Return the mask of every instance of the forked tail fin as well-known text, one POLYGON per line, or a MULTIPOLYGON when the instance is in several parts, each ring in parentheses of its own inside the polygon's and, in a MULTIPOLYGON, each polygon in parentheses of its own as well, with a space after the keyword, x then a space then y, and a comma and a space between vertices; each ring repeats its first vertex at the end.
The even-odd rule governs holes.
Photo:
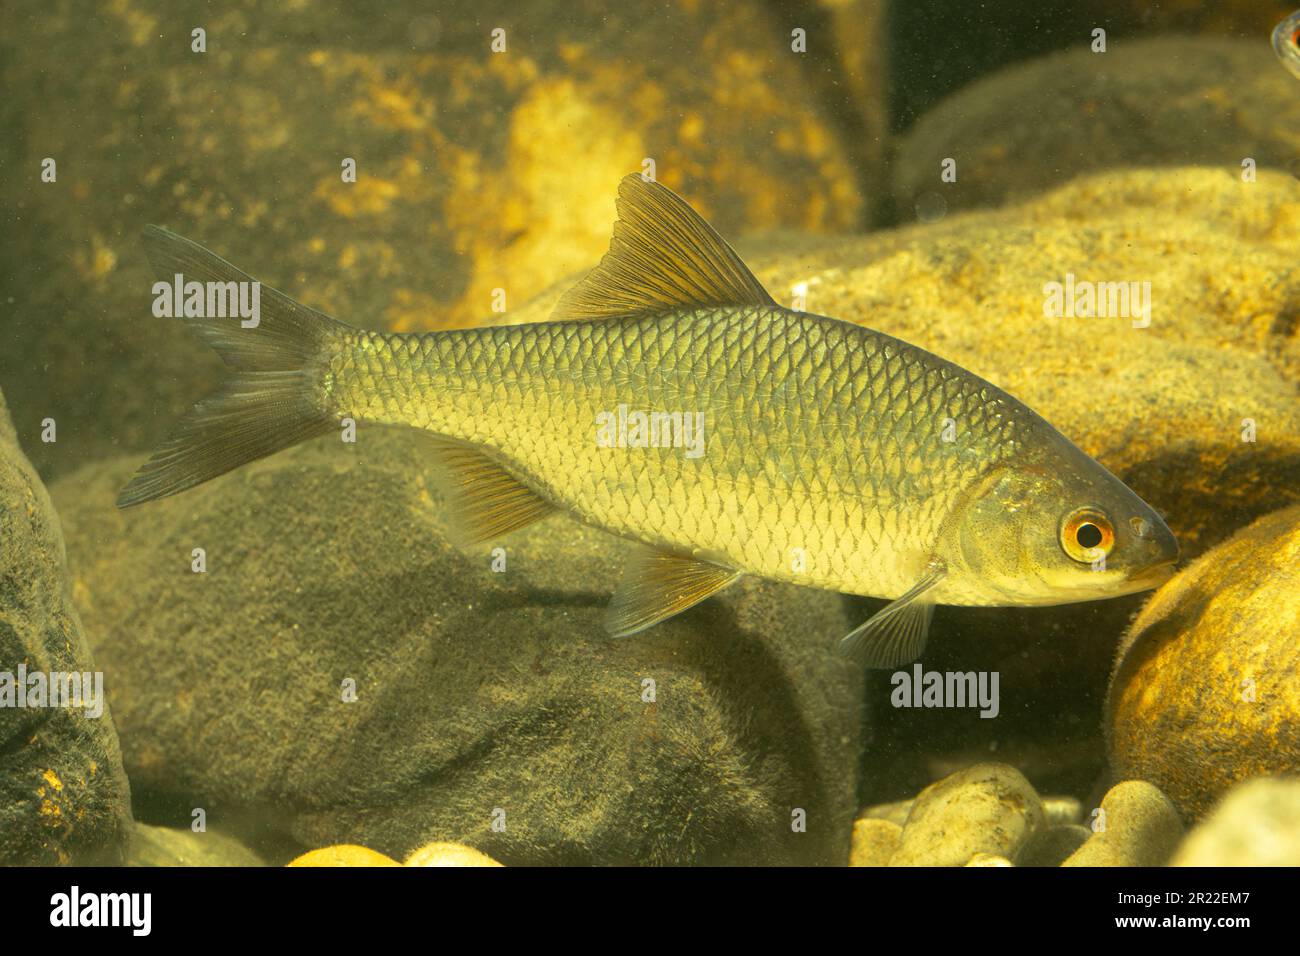
MULTIPOLYGON (((335 427, 333 415, 324 407, 321 381, 330 342, 348 327, 265 286, 259 286, 259 313, 257 325, 244 328, 239 317, 184 317, 187 324, 217 351, 232 372, 219 391, 194 405, 118 495, 117 506, 124 508, 177 493, 335 427)), ((144 233, 145 247, 158 279, 170 281, 179 273, 185 283, 254 283, 250 277, 199 245, 157 226, 148 226, 144 233)))

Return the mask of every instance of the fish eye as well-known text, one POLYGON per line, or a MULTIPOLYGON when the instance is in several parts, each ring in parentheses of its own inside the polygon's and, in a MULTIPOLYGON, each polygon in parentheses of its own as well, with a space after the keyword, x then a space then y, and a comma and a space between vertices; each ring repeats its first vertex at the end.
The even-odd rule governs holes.
POLYGON ((1059 537, 1062 548, 1070 558, 1081 563, 1092 563, 1108 555, 1113 547, 1115 539, 1113 525, 1106 514, 1095 508, 1083 507, 1067 515, 1062 524, 1059 537))
POLYGON ((1078 544, 1083 548, 1090 549, 1097 547, 1101 542, 1103 537, 1101 531, 1095 524, 1084 522, 1078 526, 1075 533, 1075 537, 1078 544))

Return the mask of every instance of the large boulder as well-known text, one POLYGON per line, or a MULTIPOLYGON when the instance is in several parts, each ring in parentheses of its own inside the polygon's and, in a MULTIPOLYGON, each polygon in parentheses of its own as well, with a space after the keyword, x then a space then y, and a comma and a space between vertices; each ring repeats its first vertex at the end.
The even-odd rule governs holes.
POLYGON ((113 678, 97 672, 70 591, 60 523, 45 489, 17 441, 4 399, 0 394, 0 865, 100 864, 122 861, 131 828, 130 795, 110 708, 96 691, 113 678), (53 687, 81 690, 81 697, 52 698, 53 687))
POLYGON ((900 219, 907 220, 1030 198, 1083 174, 1128 167, 1207 165, 1223 170, 1224 176, 1240 178, 1243 160, 1252 159, 1258 169, 1290 170, 1297 156, 1300 104, 1294 79, 1278 62, 1269 45, 1268 22, 1261 17, 1255 39, 1167 37, 1140 40, 1111 33, 1106 53, 1095 53, 1085 44, 1005 69, 962 88, 923 115, 901 139, 892 168, 895 199, 900 219), (941 182, 941 162, 949 157, 957 161, 957 181, 941 182))
POLYGON ((1263 517, 1205 555, 1161 588, 1141 611, 1123 640, 1107 697, 1105 722, 1111 764, 1117 777, 1140 777, 1159 785, 1189 821, 1200 818, 1238 781, 1260 776, 1300 774, 1300 505, 1263 517))
POLYGON ((326 438, 260 462, 180 496, 123 512, 113 509, 113 495, 139 463, 135 458, 94 464, 55 483, 80 607, 109 673, 126 762, 142 808, 170 808, 181 825, 192 807, 204 808, 209 825, 241 834, 256 848, 287 834, 303 847, 357 843, 399 859, 430 841, 465 842, 504 863, 846 863, 856 800, 856 764, 862 743, 861 676, 834 648, 851 625, 835 595, 752 580, 640 636, 614 642, 600 633, 603 608, 618 579, 627 543, 559 516, 466 554, 447 544, 425 437, 411 430, 363 428, 355 446, 326 438), (192 571, 195 548, 204 548, 205 572, 192 571), (491 569, 496 546, 504 548, 504 571, 491 569))

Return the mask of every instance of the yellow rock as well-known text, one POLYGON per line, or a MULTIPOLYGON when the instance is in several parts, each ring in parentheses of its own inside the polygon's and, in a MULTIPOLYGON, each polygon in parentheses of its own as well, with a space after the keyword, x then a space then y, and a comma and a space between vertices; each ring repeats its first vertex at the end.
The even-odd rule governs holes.
POLYGON ((880 867, 887 866, 890 859, 901 845, 902 827, 897 823, 890 820, 878 818, 860 818, 853 825, 850 860, 848 865, 858 867, 880 867))
POLYGON ((1285 778, 1255 778, 1233 787, 1225 797, 1191 833, 1179 848, 1170 865, 1198 867, 1253 866, 1300 866, 1300 777, 1285 778))
POLYGON ((861 811, 858 819, 877 819, 889 821, 896 824, 900 827, 905 824, 914 802, 913 798, 872 806, 861 811))
POLYGON ((891 866, 963 866, 979 853, 1016 861, 1043 823, 1044 816, 1040 799, 1027 779, 1015 768, 1005 764, 987 762, 974 765, 931 784, 919 793, 903 829, 899 848, 890 861, 891 866))
POLYGON ((1059 865, 1066 867, 1162 866, 1166 863, 1183 835, 1183 827, 1177 811, 1165 794, 1148 782, 1139 780, 1126 780, 1112 787, 1103 798, 1099 814, 1092 816, 1094 833, 1059 865))
POLYGON ((344 844, 326 847, 314 850, 300 856, 286 865, 293 867, 376 867, 399 866, 398 862, 385 855, 361 846, 344 844))
POLYGON ((1198 560, 1159 590, 1135 620, 1123 643, 1108 695, 1106 717, 1110 761, 1117 775, 1146 779, 1160 786, 1188 820, 1200 818, 1233 783, 1250 777, 1294 773, 1300 770, 1300 608, 1300 505, 1265 516, 1198 560))
POLYGON ((502 864, 476 849, 461 844, 449 842, 433 842, 413 852, 405 862, 405 866, 430 867, 500 867, 502 864))

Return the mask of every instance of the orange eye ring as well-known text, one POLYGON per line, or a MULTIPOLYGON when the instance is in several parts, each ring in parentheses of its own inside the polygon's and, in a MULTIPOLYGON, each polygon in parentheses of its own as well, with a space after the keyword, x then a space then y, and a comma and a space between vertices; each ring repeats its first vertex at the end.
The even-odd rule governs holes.
POLYGON ((1108 516, 1096 508, 1084 507, 1076 510, 1065 517, 1060 529, 1059 540, 1062 548, 1071 559, 1082 563, 1091 564, 1107 556, 1113 548, 1115 540, 1114 528, 1108 516))

